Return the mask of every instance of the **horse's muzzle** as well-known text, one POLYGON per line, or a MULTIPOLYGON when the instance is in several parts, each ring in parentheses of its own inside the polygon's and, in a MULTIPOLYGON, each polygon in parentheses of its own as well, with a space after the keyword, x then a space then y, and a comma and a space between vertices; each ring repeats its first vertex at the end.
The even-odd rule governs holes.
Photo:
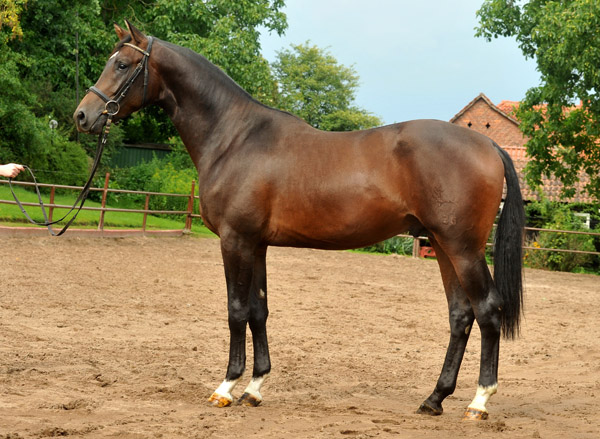
POLYGON ((95 134, 99 134, 101 131, 107 116, 106 114, 95 112, 91 115, 83 108, 78 107, 75 111, 73 115, 74 120, 77 130, 84 133, 95 134))

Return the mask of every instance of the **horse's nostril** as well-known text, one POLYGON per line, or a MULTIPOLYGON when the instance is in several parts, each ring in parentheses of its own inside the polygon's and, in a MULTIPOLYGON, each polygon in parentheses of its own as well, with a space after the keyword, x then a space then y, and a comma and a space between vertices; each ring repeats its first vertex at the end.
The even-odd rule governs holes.
POLYGON ((77 114, 77 118, 79 121, 83 121, 85 118, 86 117, 84 112, 83 111, 79 111, 77 114))

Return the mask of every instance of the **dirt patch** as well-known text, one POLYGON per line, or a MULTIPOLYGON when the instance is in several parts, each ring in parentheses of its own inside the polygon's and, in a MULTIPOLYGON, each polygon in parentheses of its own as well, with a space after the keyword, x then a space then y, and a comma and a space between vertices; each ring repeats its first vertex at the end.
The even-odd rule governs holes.
MULTIPOLYGON (((449 336, 446 303, 436 261, 393 256, 271 248, 268 256, 270 319, 268 324, 273 371, 263 390, 264 404, 254 409, 238 406, 218 410, 205 402, 224 377, 228 351, 228 334, 223 270, 218 240, 188 238, 130 238, 108 239, 32 237, 6 237, 1 240, 0 275, 3 285, 0 291, 0 439, 57 437, 114 438, 207 438, 246 437, 277 438, 369 438, 373 437, 438 438, 477 436, 492 438, 597 438, 600 427, 600 341, 596 334, 600 321, 600 277, 526 270, 526 315, 521 337, 514 342, 502 341, 499 390, 489 403, 490 420, 477 423, 462 422, 461 415, 475 393, 479 363, 479 333, 473 330, 455 394, 446 400, 442 417, 430 418, 414 414, 418 406, 431 392, 439 374, 449 336)), ((249 343, 249 370, 253 352, 249 343)))

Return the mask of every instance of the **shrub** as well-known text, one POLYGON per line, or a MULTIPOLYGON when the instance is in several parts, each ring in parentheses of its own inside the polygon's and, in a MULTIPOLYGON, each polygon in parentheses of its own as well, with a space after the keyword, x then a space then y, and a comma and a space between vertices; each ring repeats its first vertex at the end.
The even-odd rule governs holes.
MULTIPOLYGON (((595 256, 587 254, 548 251, 544 250, 528 250, 525 254, 525 262, 529 267, 561 271, 579 271, 586 268, 592 268, 595 256)), ((594 237, 585 235, 551 232, 539 232, 538 234, 528 239, 527 243, 529 247, 540 248, 547 248, 586 251, 595 251, 594 237)), ((568 206, 555 205, 551 208, 546 207, 541 210, 549 214, 551 221, 544 224, 543 228, 550 229, 572 231, 585 230, 581 219, 575 216, 568 206)))
MULTIPOLYGON (((186 194, 190 193, 192 181, 197 180, 197 171, 192 165, 188 155, 184 150, 176 147, 174 152, 161 159, 155 158, 148 162, 144 162, 134 167, 115 170, 111 178, 110 187, 114 189, 123 189, 139 191, 186 194)), ((150 210, 187 210, 188 198, 182 197, 151 196, 149 206, 150 210)), ((112 203, 135 203, 139 206, 145 200, 143 195, 125 195, 112 193, 110 197, 112 203)))
POLYGON ((401 237, 396 236, 376 244, 363 248, 363 250, 370 252, 376 253, 380 253, 389 254, 391 253, 403 255, 412 255, 413 243, 413 238, 401 237))

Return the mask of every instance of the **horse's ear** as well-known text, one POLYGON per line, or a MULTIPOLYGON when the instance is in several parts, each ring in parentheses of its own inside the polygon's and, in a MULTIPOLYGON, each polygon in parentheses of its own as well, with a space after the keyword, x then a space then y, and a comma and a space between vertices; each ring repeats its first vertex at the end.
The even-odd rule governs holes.
POLYGON ((129 20, 125 20, 128 29, 133 41, 134 41, 138 44, 147 39, 145 35, 128 21, 129 20))
POLYGON ((114 28, 119 40, 123 40, 128 34, 128 32, 117 24, 118 23, 114 23, 114 28))

